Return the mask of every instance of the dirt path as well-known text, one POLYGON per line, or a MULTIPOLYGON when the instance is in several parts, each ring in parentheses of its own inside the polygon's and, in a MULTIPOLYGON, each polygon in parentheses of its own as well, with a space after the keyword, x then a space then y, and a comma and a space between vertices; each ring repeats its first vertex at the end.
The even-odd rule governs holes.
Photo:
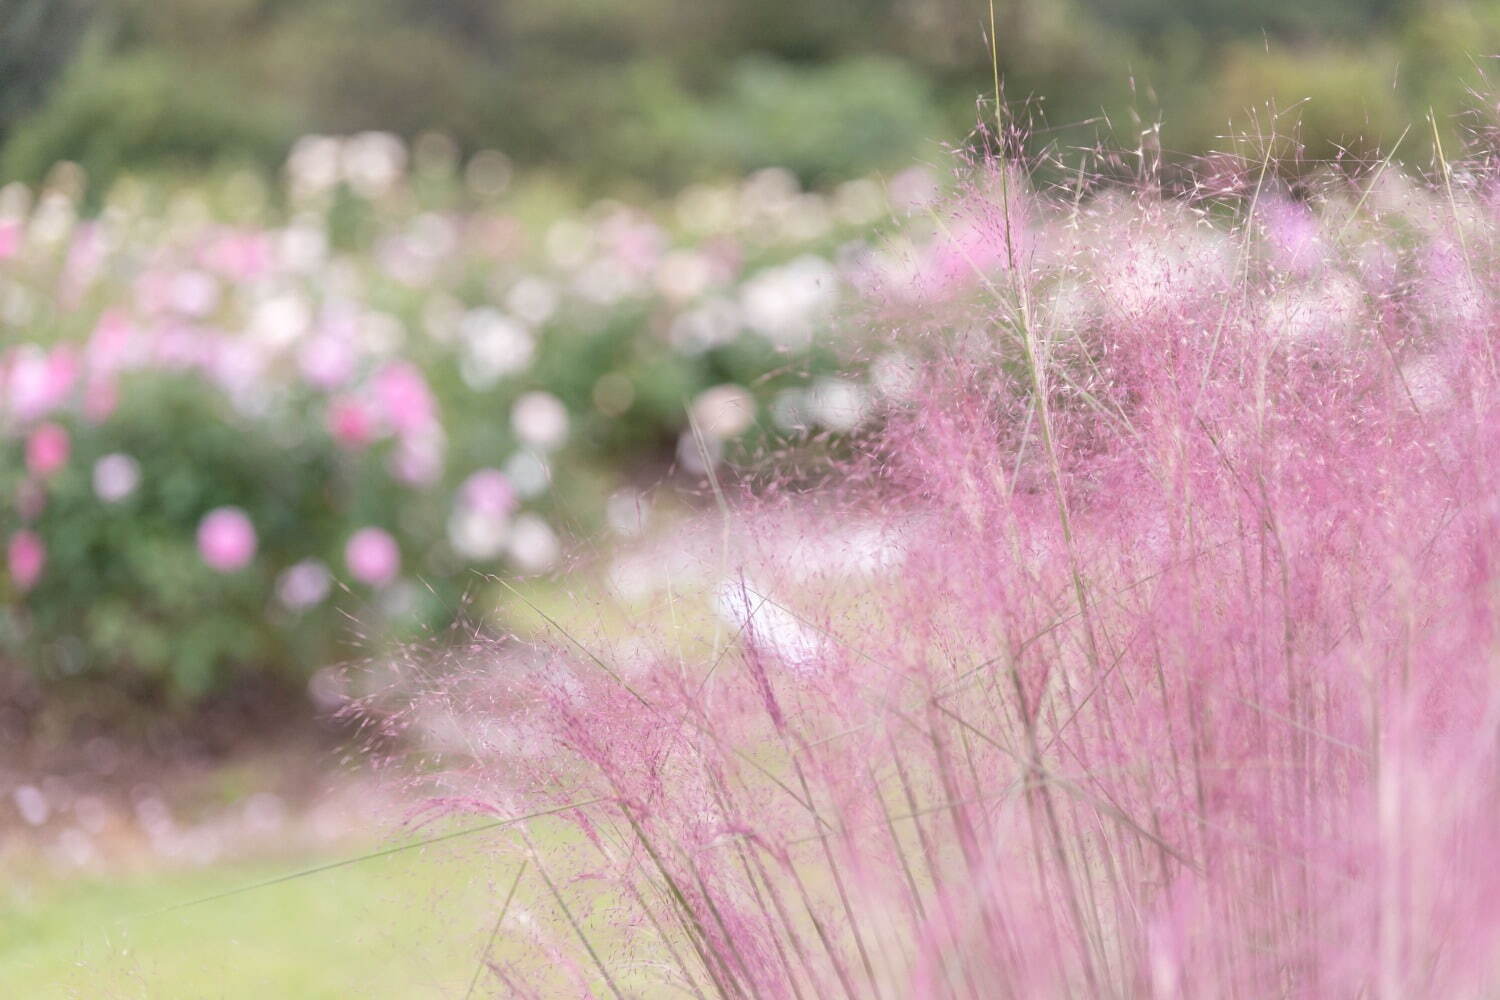
POLYGON ((319 710, 306 697, 242 693, 189 714, 160 712, 127 703, 105 690, 71 690, 43 698, 28 684, 13 678, 0 705, 0 871, 50 877, 199 866, 230 860, 306 852, 369 836, 387 828, 399 810, 388 787, 362 763, 349 732, 321 719, 319 710))

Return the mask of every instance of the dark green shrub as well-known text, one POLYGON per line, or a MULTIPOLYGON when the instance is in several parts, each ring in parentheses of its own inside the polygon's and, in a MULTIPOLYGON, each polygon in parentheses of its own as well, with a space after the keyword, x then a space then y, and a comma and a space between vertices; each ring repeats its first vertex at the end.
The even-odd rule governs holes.
POLYGON ((91 57, 75 65, 43 112, 30 117, 15 128, 0 160, 4 176, 36 181, 59 160, 71 160, 83 166, 100 190, 122 172, 196 169, 224 160, 247 160, 269 168, 280 160, 291 136, 276 113, 262 101, 245 101, 227 80, 208 77, 158 53, 124 58, 91 57))

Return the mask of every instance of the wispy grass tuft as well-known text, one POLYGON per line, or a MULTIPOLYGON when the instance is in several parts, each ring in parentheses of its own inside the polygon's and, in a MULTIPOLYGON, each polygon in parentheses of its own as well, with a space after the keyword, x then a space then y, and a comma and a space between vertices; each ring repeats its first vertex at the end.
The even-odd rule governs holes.
POLYGON ((444 707, 480 732, 446 780, 506 815, 594 799, 563 814, 576 831, 563 860, 532 861, 574 933, 540 945, 535 968, 507 966, 497 984, 516 992, 753 998, 893 997, 1485 997, 1500 989, 1500 867, 1492 862, 1500 780, 1500 375, 1489 361, 1500 326, 1497 185, 1446 160, 1430 185, 1381 163, 1362 178, 1314 175, 1297 190, 1279 188, 1264 157, 1166 195, 1073 185, 1057 196, 1030 187, 1014 163, 978 165, 902 284, 881 289, 894 339, 918 362, 911 393, 829 480, 811 529, 782 499, 725 498, 720 514, 762 541, 760 557, 726 569, 717 594, 733 625, 696 664, 674 637, 641 636, 627 659, 572 634, 494 691, 448 684, 444 707), (862 524, 882 551, 859 576, 808 575, 819 524, 862 524))

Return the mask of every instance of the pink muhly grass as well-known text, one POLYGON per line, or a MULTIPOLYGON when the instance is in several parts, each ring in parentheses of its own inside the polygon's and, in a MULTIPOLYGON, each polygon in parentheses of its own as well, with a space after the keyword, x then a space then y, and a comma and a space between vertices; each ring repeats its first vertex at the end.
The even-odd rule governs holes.
MULTIPOLYGON (((520 895, 560 915, 530 961, 492 962, 498 981, 519 995, 688 995, 702 997, 1486 997, 1500 986, 1500 868, 1492 860, 1500 784, 1500 428, 1493 232, 1453 233, 1452 197, 1428 195, 1422 226, 1434 246, 1398 249, 1400 264, 1368 266, 1391 241, 1384 209, 1330 196, 1313 210, 1267 201, 1252 177, 1234 226, 1208 224, 1192 200, 1050 200, 981 170, 929 302, 906 346, 925 355, 919 390, 846 462, 817 501, 832 521, 863 520, 895 540, 899 555, 859 581, 811 575, 793 564, 786 502, 763 494, 723 513, 748 525, 759 550, 717 592, 726 622, 700 656, 649 630, 631 646, 569 631, 494 675, 446 686, 434 698, 470 735, 445 756, 453 791, 510 816, 566 807, 549 821, 556 850, 520 895), (1294 303, 1335 286, 1354 290, 1332 327, 1307 326, 1294 303), (1426 293, 1432 281, 1471 291, 1481 307, 1426 293), (1011 239, 1011 219, 1026 219, 1026 240, 1011 239)), ((525 858, 548 853, 526 821, 525 858)))

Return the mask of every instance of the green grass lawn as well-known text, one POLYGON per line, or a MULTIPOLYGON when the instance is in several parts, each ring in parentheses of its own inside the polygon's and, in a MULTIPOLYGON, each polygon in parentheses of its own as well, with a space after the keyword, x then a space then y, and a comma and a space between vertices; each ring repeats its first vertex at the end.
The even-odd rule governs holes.
MULTIPOLYGON (((528 964, 540 961, 536 944, 517 936, 510 921, 490 945, 490 937, 521 857, 513 831, 493 830, 261 885, 361 854, 355 846, 321 857, 288 858, 274 863, 229 863, 196 870, 57 880, 0 877, 0 1000, 136 1000, 407 1000, 496 996, 500 985, 486 972, 469 993, 483 954, 528 964)), ((565 643, 558 630, 601 652, 643 615, 658 623, 689 659, 705 659, 715 642, 730 639, 699 593, 660 597, 645 608, 621 608, 592 581, 587 586, 529 585, 522 594, 500 590, 495 596, 509 627, 522 635, 565 643)), ((659 984, 650 967, 660 956, 622 955, 608 923, 612 900, 595 885, 573 883, 569 846, 575 838, 559 824, 540 819, 526 825, 552 864, 573 913, 603 953, 628 965, 620 984, 659 984)), ((523 907, 552 940, 569 940, 571 934, 533 868, 517 891, 512 910, 523 907)))
MULTIPOLYGON (((76 881, 0 897, 0 997, 22 1000, 57 998, 183 1000, 202 998, 306 1000, 464 998, 514 871, 513 863, 487 860, 480 835, 467 843, 452 842, 395 854, 176 909, 167 908, 293 872, 329 858, 274 865, 217 867, 194 872, 95 882, 76 881)), ((502 937, 495 950, 504 954, 509 943, 502 937)))
MULTIPOLYGON (((0 1000, 115 1000, 121 998, 160 1000, 349 1000, 406 1000, 466 997, 517 865, 514 840, 503 831, 493 831, 359 862, 239 892, 234 891, 360 854, 357 845, 323 857, 288 858, 274 863, 231 863, 195 870, 73 879, 27 878, 28 873, 0 872, 0 1000)), ((577 593, 559 586, 530 586, 524 599, 501 590, 496 602, 508 610, 522 633, 561 641, 543 614, 591 639, 620 630, 619 623, 607 611, 583 616, 577 593)), ((525 960, 525 944, 500 933, 490 954, 525 960)), ((540 888, 533 878, 517 892, 516 906, 535 904, 540 888)), ((494 995, 495 979, 481 974, 474 998, 494 995)), ((603 608, 593 587, 588 607, 603 608)), ((556 831, 543 839, 555 844, 556 831)))

